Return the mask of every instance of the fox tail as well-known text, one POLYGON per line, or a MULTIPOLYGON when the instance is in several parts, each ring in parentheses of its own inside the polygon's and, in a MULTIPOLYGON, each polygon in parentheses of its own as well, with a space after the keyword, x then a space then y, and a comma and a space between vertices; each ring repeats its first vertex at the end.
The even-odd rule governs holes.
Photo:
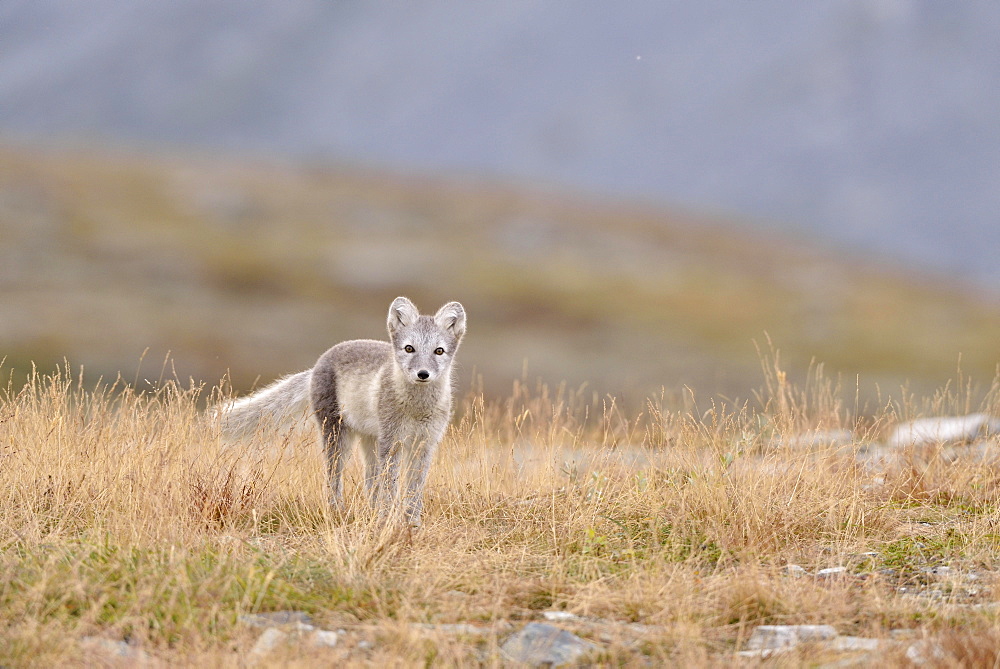
POLYGON ((312 369, 286 376, 248 396, 223 403, 214 410, 215 418, 220 421, 223 435, 230 439, 241 439, 249 437, 260 431, 279 431, 293 428, 306 423, 310 407, 309 391, 312 369))

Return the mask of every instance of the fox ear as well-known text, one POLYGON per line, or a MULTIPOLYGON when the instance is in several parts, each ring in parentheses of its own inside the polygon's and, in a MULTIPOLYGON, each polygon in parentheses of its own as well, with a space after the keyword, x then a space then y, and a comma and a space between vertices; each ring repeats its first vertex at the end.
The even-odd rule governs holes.
POLYGON ((446 304, 436 313, 434 319, 439 328, 446 331, 450 331, 457 339, 461 339, 465 332, 466 326, 466 313, 462 305, 458 302, 453 301, 446 304))
POLYGON ((419 316, 418 310, 412 301, 405 297, 397 297, 392 303, 388 312, 387 325, 390 336, 400 329, 408 326, 414 323, 419 316))

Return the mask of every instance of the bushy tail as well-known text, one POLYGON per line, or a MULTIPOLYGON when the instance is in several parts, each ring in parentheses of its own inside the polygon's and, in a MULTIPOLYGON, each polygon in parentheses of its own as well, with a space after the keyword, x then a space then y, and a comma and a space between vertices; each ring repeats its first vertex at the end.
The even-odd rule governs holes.
POLYGON ((259 431, 279 431, 293 428, 308 423, 310 408, 309 390, 312 370, 306 371, 284 377, 251 395, 224 403, 215 410, 215 415, 220 421, 224 437, 231 439, 243 439, 251 436, 259 431))

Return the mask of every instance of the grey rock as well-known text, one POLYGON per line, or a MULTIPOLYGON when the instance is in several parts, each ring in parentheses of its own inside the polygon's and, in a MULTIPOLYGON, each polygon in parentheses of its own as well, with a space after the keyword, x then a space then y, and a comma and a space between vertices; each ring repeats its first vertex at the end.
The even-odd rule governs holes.
MULTIPOLYGON (((765 659, 793 651, 797 643, 809 641, 817 643, 818 648, 829 652, 841 654, 850 654, 850 656, 836 661, 819 665, 823 669, 843 669, 861 667, 874 666, 874 658, 873 653, 882 650, 885 643, 891 644, 895 642, 884 642, 878 639, 850 636, 836 636, 824 640, 819 636, 811 636, 807 633, 805 638, 781 646, 741 651, 737 655, 744 658, 765 659)), ((800 627, 828 627, 826 626, 796 626, 800 627)), ((829 629, 824 634, 830 634, 829 629)))
POLYGON ((807 571, 802 567, 798 565, 794 564, 788 564, 784 566, 782 570, 785 575, 790 576, 794 578, 799 578, 806 575, 807 571))
POLYGON ((849 575, 846 567, 838 566, 840 567, 833 567, 821 569, 816 572, 816 578, 823 580, 831 580, 845 578, 849 575))
POLYGON ((569 632, 545 623, 529 623, 520 631, 510 636, 501 647, 502 654, 511 661, 524 663, 533 666, 561 666, 579 661, 584 655, 600 649, 596 645, 584 640, 569 632))
POLYGON ((833 640, 839 635, 831 625, 762 625, 756 627, 747 643, 746 649, 751 651, 790 648, 805 642, 833 640))
POLYGON ((937 665, 944 662, 948 659, 948 655, 942 646, 938 643, 932 640, 924 640, 913 644, 908 647, 905 654, 907 659, 919 666, 928 665, 937 665))
POLYGON ((983 413, 976 413, 965 416, 924 418, 899 424, 889 438, 887 444, 892 447, 954 443, 965 443, 992 434, 1000 433, 1000 420, 983 413))
POLYGON ((276 627, 270 627, 265 630, 258 639, 251 651, 251 656, 258 658, 263 656, 269 653, 286 640, 287 633, 276 627))
POLYGON ((265 628, 251 651, 251 656, 257 659, 269 653, 280 644, 294 640, 304 640, 314 647, 331 648, 337 645, 340 636, 338 632, 319 629, 311 624, 311 617, 303 611, 279 611, 260 614, 251 614, 240 616, 240 621, 254 627, 265 628))
POLYGON ((249 625, 260 628, 279 627, 289 625, 304 626, 308 626, 309 629, 313 629, 311 616, 305 612, 299 611, 276 611, 256 614, 246 614, 239 617, 240 622, 249 625))
POLYGON ((339 633, 322 629, 313 631, 309 638, 311 644, 315 647, 331 648, 336 646, 339 640, 339 633))
POLYGON ((851 636, 839 636, 828 643, 828 648, 838 652, 869 652, 878 650, 882 643, 879 639, 851 636))

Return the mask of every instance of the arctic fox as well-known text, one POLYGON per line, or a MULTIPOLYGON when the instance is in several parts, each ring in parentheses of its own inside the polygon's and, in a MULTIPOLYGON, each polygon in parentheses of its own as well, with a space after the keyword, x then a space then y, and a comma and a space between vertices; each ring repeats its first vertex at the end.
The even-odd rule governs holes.
POLYGON ((452 414, 452 362, 466 329, 466 313, 460 302, 447 302, 434 316, 420 315, 415 304, 405 297, 397 297, 389 308, 387 326, 390 341, 355 340, 338 343, 323 354, 312 369, 285 377, 254 394, 235 401, 220 409, 223 431, 230 438, 254 433, 260 426, 284 426, 308 413, 315 421, 321 433, 333 506, 339 506, 343 497, 342 476, 351 436, 360 441, 365 461, 365 484, 371 503, 385 514, 397 503, 401 466, 407 465, 403 510, 410 525, 419 525, 423 506, 423 490, 430 465, 452 414))

